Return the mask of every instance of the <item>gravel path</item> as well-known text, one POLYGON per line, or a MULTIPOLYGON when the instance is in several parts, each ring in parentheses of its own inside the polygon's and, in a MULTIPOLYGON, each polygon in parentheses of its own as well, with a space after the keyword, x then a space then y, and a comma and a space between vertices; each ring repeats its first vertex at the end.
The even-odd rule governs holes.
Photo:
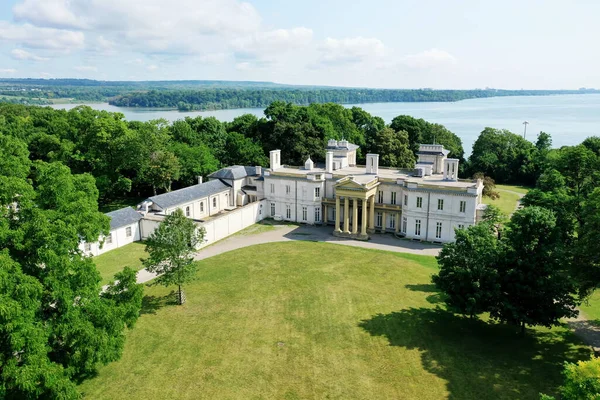
MULTIPOLYGON (((430 256, 437 256, 442 246, 395 238, 392 234, 371 234, 371 240, 365 242, 332 236, 333 227, 302 226, 289 226, 283 225, 269 231, 257 234, 249 234, 245 236, 237 236, 226 238, 199 251, 195 256, 195 260, 200 260, 212 257, 230 251, 259 244, 293 241, 313 241, 333 243, 350 246, 430 256)), ((154 279, 156 275, 145 270, 139 270, 137 277, 138 283, 144 283, 154 279)))
POLYGON ((580 309, 578 317, 567 320, 568 326, 573 330, 575 334, 579 337, 586 343, 591 346, 595 354, 598 356, 600 355, 600 326, 595 325, 589 321, 586 315, 585 316, 580 309))

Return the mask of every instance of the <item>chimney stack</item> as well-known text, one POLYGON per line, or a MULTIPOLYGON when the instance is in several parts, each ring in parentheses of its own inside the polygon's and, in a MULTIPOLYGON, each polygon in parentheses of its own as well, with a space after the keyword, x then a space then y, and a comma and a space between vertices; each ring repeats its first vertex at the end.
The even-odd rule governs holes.
POLYGON ((379 155, 377 154, 372 154, 370 153, 366 155, 366 173, 369 174, 378 174, 378 169, 379 155))
POLYGON ((329 151, 326 154, 326 172, 328 173, 332 173, 333 171, 333 152, 329 151))
POLYGON ((274 150, 270 151, 270 167, 271 171, 275 171, 281 167, 281 161, 280 156, 281 154, 281 150, 274 150))
POLYGON ((262 174, 262 167, 260 166, 255 166, 256 175, 261 176, 262 174))
POLYGON ((457 181, 458 179, 458 172, 459 160, 457 159, 452 159, 446 158, 444 160, 443 175, 443 179, 446 180, 457 181))
POLYGON ((198 184, 202 184, 203 182, 203 177, 201 176, 197 176, 197 178, 198 184))

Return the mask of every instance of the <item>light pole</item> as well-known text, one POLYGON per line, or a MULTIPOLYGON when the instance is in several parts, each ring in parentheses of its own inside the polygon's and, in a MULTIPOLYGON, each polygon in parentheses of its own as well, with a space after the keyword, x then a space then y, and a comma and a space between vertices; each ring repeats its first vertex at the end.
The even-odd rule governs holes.
POLYGON ((524 132, 523 137, 525 140, 526 134, 527 125, 530 123, 528 121, 524 121, 523 123, 524 127, 524 132))

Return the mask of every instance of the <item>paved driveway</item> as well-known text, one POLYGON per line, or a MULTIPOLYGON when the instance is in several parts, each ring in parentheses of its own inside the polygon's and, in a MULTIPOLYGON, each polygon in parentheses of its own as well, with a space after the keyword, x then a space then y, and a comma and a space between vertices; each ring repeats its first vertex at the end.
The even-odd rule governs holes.
MULTIPOLYGON (((200 250, 195 256, 195 260, 201 260, 230 251, 259 244, 292 241, 312 241, 325 242, 358 247, 430 256, 437 256, 442 246, 395 238, 392 234, 372 234, 369 241, 360 241, 336 237, 332 235, 332 227, 303 226, 275 225, 275 229, 257 234, 239 235, 227 238, 200 250)), ((143 283, 153 279, 155 275, 145 270, 140 270, 137 279, 138 283, 143 283)))

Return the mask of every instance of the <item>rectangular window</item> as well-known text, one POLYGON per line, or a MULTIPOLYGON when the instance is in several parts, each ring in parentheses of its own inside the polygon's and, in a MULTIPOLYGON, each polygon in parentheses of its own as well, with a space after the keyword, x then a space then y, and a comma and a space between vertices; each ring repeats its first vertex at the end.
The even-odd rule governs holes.
POLYGON ((112 234, 109 234, 106 238, 105 242, 107 243, 105 244, 112 244, 112 234))
POLYGON ((185 210, 185 213, 186 217, 190 217, 190 208, 188 205, 185 210))
POLYGON ((465 225, 463 224, 459 224, 458 227, 458 229, 464 229, 465 227, 465 225))
POLYGON ((397 194, 396 192, 392 192, 391 195, 391 204, 394 205, 396 204, 396 198, 397 194))
POLYGON ((437 209, 439 210, 443 210, 444 202, 444 200, 442 199, 438 199, 438 205, 437 209))
POLYGON ((465 213, 466 211, 466 201, 460 201, 460 211, 461 213, 465 213))
POLYGON ((275 216, 276 209, 275 207, 275 203, 271 203, 270 209, 271 211, 271 216, 275 216))
POLYGON ((131 237, 132 235, 132 231, 131 227, 127 227, 126 230, 126 237, 131 237))
POLYGON ((203 213, 204 211, 204 202, 200 202, 200 212, 203 213))
POLYGON ((441 239, 442 235, 442 224, 441 222, 437 222, 436 225, 436 233, 435 237, 438 239, 441 239))
POLYGON ((420 236, 421 234, 421 221, 422 220, 418 219, 416 220, 415 221, 415 236, 420 236))
POLYGON ((286 217, 287 219, 291 219, 291 209, 290 205, 286 205, 286 217))
POLYGON ((302 208, 302 219, 303 221, 307 221, 307 208, 308 207, 304 206, 302 208))
POLYGON ((390 228, 395 229, 395 221, 396 219, 394 215, 391 215, 390 218, 390 225, 389 223, 390 228))
POLYGON ((290 185, 286 185, 286 194, 290 194, 291 190, 291 186, 290 185))
POLYGON ((407 231, 407 218, 405 217, 403 217, 402 226, 402 231, 405 235, 407 231))
POLYGON ((378 191, 378 203, 383 203, 383 191, 378 191))
POLYGON ((275 187, 274 183, 271 183, 270 186, 270 192, 273 193, 275 192, 275 187))
POLYGON ((407 206, 408 204, 408 196, 406 195, 404 195, 404 206, 407 206))
POLYGON ((320 194, 320 187, 316 187, 314 193, 315 193, 314 197, 317 199, 319 199, 321 197, 320 194))
POLYGON ((383 217, 381 212, 378 212, 376 215, 376 226, 381 227, 382 227, 382 217, 383 217))
POLYGON ((85 244, 84 242, 84 251, 89 252, 91 251, 91 244, 86 242, 85 244))
POLYGON ((333 219, 335 222, 336 218, 336 209, 334 208, 332 208, 332 213, 333 217, 332 221, 333 219))
POLYGON ((418 208, 422 208, 423 198, 421 197, 417 197, 416 206, 418 208))
POLYGON ((315 222, 321 222, 321 207, 319 206, 315 208, 315 222))

